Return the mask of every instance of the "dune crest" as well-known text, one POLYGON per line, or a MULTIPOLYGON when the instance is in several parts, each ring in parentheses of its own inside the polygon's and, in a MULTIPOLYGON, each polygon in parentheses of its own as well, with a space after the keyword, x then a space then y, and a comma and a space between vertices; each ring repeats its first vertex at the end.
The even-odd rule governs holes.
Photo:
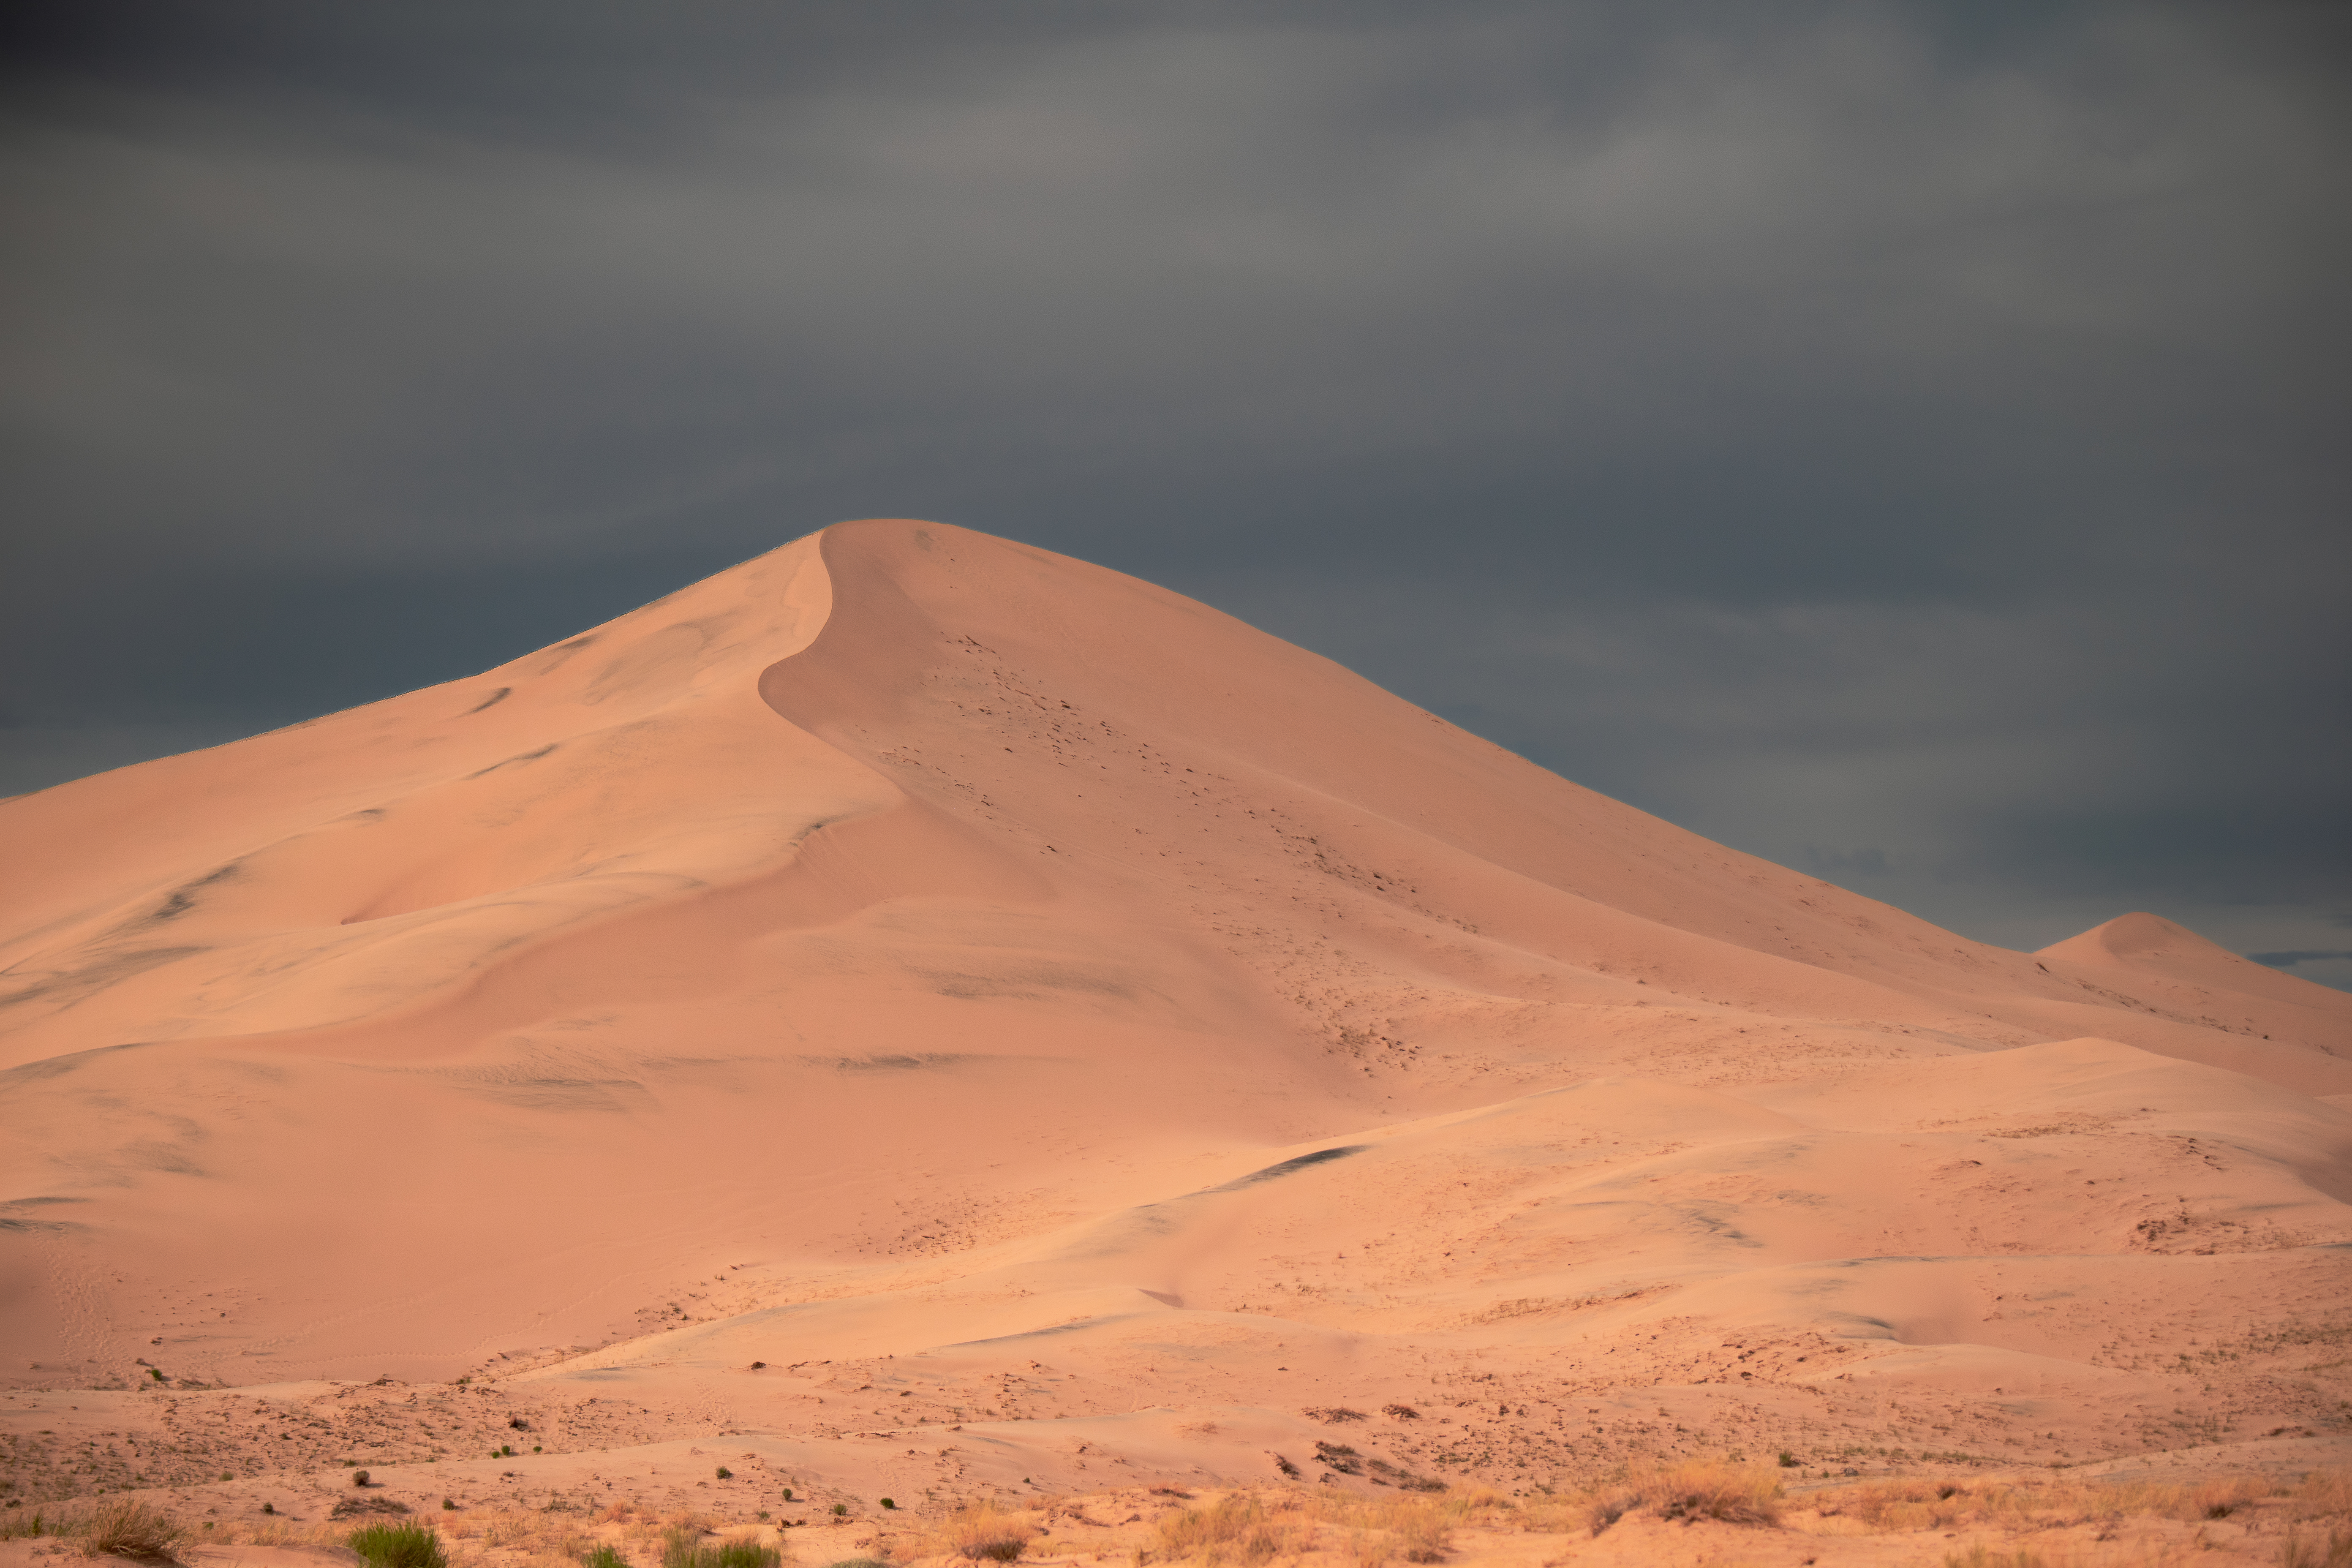
POLYGON ((106 1033, 146 1040, 340 1023, 460 980, 487 957, 571 924, 725 878, 790 852, 818 824, 889 805, 889 786, 762 718, 750 689, 760 669, 812 641, 830 610, 830 587, 813 538, 487 673, 224 747, 128 768, 8 803, 14 875, 0 908, 9 1059, 106 1033), (693 804, 681 811, 678 783, 694 780, 693 804))
MULTIPOLYGON (((2000 950, 1702 838, 1542 771, 1299 648, 1121 574, 942 524, 880 520, 833 527, 486 675, 0 804, 0 1103, 6 1105, 0 1380, 22 1390, 458 1377, 575 1423, 601 1487, 718 1421, 793 1473, 864 1485, 1077 1484, 1088 1463, 1252 1478, 1336 1421, 1412 1408, 1352 1443, 1391 1469, 1328 1465, 1335 1486, 1406 1475, 1523 1485, 1648 1449, 1969 1446, 2014 1460, 2142 1452, 2231 1425, 2333 1433, 2342 1372, 2281 1370, 2346 1299, 2352 1210, 2352 1000, 2249 963, 2153 915, 2128 915, 2032 955, 2000 950), (628 1442, 583 1412, 633 1401, 628 1442)), ((449 1453, 434 1484, 520 1495, 518 1474, 449 1453)))

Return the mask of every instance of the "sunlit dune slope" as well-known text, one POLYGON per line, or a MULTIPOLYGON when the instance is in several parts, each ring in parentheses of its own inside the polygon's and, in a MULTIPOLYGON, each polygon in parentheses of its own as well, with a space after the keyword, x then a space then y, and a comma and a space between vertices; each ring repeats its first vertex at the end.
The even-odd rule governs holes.
POLYGON ((2347 1012, 2345 994, 2275 970, 2231 952, 2167 920, 2137 911, 2119 917, 2041 951, 2036 958, 2062 965, 2095 984, 2101 973, 2128 974, 2130 994, 2142 1005, 2210 1026, 2259 1031, 2284 1039, 2332 1040, 2347 1012))
POLYGON ((881 520, 835 527, 484 676, 0 804, 0 1043, 6 1380, 120 1376, 143 1353, 205 1380, 447 1375, 521 1357, 550 1385, 695 1390, 781 1432, 814 1417, 741 1371, 751 1363, 926 1356, 944 1379, 1031 1357, 1043 1331, 1109 1407, 1296 1404, 1276 1373, 1332 1397, 1421 1396, 1434 1362, 1469 1354, 1594 1388, 1755 1386, 1759 1422, 1865 1376, 1955 1391, 2050 1390, 2049 1441, 2105 1442, 2178 1393, 2114 1347, 2185 1336, 2182 1299, 2253 1326, 2337 1292, 2352 1223, 2352 998, 2275 975, 2150 916, 2130 916, 2030 956, 1969 942, 1881 904, 1716 845, 1557 777, 1230 616, 1116 573, 949 526, 881 520), (1780 1348, 1738 1376, 1722 1347, 1742 1337, 1780 1348), (2092 1311, 2008 1310, 2019 1291, 2092 1311))

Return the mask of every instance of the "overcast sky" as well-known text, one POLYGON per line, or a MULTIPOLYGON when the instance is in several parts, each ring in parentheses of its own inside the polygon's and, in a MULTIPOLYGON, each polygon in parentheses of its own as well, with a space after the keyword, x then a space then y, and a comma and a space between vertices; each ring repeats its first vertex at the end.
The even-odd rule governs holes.
POLYGON ((1155 579, 1309 647, 1562 773, 1696 830, 2006 945, 2036 947, 2125 910, 2151 909, 2312 978, 2352 984, 2352 8, 2332 4, 545 4, 83 3, 10 7, 0 46, 1 790, 30 788, 476 671, 837 519, 924 515, 1032 542, 1155 579))

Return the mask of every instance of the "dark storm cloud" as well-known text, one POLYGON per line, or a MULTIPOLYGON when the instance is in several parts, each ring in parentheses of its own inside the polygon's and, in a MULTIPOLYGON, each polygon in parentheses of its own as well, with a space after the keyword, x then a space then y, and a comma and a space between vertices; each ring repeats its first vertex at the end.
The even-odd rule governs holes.
POLYGON ((2043 942, 2125 907, 2151 904, 2244 945, 2301 951, 2346 907, 2347 638, 2345 21, 2323 6, 1821 5, 375 7, 226 5, 56 10, 18 24, 5 130, 9 689, 22 784, 72 772, 153 726, 220 736, 480 668, 839 516, 926 514, 1026 539, 1162 580, 1302 641, 1579 779, 1694 827, 2000 941, 2043 942))

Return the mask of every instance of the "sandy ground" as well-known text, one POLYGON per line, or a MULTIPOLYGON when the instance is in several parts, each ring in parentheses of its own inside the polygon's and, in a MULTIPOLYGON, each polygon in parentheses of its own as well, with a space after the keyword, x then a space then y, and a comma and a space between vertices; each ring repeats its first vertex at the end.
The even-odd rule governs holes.
MULTIPOLYGON (((2129 914, 2034 955, 1990 948, 1595 796, 1208 608, 1101 569, 940 524, 840 525, 499 670, 253 739, 0 802, 0 1440, 18 1507, 144 1489, 215 1521, 311 1517, 368 1468, 377 1494, 427 1511, 593 1512, 625 1499, 749 1522, 803 1501, 929 1517, 955 1499, 1261 1486, 1541 1500, 1643 1463, 1705 1455, 1769 1462, 1792 1488, 2168 1463, 2287 1479, 2352 1458, 2352 998, 2245 962, 2151 914, 2129 914)), ((1596 1563, 1653 1529, 1650 1561, 1705 1561, 1711 1531, 1636 1517, 1596 1538, 1463 1526, 1482 1553, 1596 1563)))

